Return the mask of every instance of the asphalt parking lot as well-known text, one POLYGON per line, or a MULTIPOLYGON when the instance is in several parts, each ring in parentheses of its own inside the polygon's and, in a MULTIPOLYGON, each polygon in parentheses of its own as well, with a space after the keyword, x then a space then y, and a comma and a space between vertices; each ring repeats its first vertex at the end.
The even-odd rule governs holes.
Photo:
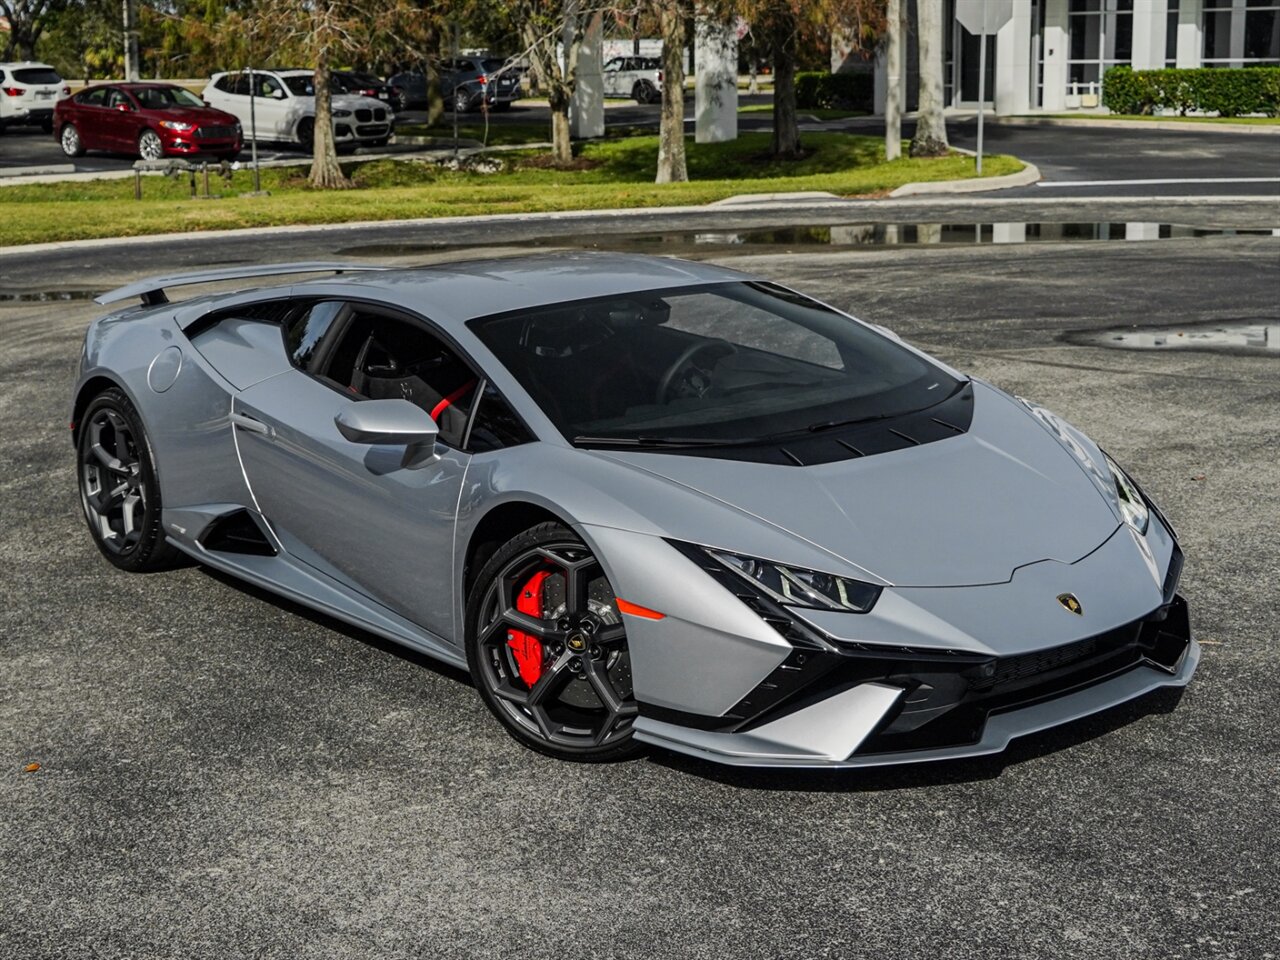
MULTIPOLYGON (((1176 240, 848 249, 728 243, 702 255, 790 284, 889 327, 953 365, 1049 406, 1095 436, 1161 504, 1179 531, 1188 560, 1182 584, 1205 657, 1184 696, 1159 695, 1021 742, 1001 756, 974 761, 832 775, 729 770, 659 752, 616 766, 564 765, 522 750, 498 728, 464 675, 195 567, 142 578, 118 573, 98 556, 79 517, 65 407, 91 302, 14 300, 14 296, 105 289, 128 277, 248 256, 233 238, 0 257, 0 475, 4 504, 0 546, 0 958, 690 957, 1261 958, 1280 956, 1280 714, 1280 662, 1274 600, 1280 562, 1280 354, 1124 352, 1071 343, 1071 333, 1129 323, 1280 322, 1280 236, 1226 236, 1176 240)), ((463 255, 427 247, 468 233, 392 226, 363 234, 314 231, 280 240, 275 257, 374 256, 405 263, 463 255)), ((1001 209, 1005 219, 1140 220, 1280 228, 1276 205, 1261 209, 1001 209)), ((959 206, 913 214, 954 223, 993 215, 959 206)), ((600 229, 601 247, 625 243, 600 229)))

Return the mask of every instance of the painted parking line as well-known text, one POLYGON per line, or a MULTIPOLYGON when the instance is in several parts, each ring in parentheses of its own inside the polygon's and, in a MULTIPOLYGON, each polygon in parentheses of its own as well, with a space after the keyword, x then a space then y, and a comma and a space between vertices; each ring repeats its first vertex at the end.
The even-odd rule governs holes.
POLYGON ((1070 180, 1041 180, 1035 185, 1039 187, 1083 187, 1145 185, 1192 184, 1264 183, 1280 183, 1280 177, 1241 177, 1239 178, 1169 178, 1147 179, 1089 180, 1074 181, 1070 180))

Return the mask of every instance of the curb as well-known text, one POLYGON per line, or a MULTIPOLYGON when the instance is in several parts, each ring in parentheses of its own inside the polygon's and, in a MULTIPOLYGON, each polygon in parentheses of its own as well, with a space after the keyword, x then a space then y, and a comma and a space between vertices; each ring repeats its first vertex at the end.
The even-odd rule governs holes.
POLYGON ((53 176, 75 173, 75 164, 52 164, 32 166, 6 167, 0 167, 0 180, 11 177, 53 176))
POLYGON ((1002 126, 1056 126, 1100 129, 1153 130, 1192 133, 1221 133, 1280 136, 1280 124, 1262 125, 1223 123, 1200 123, 1192 121, 1147 121, 1093 118, 1015 117, 989 117, 986 122, 1002 126))
MULTIPOLYGON (((894 198, 929 195, 965 194, 999 190, 1030 185, 1041 180, 1041 173, 1035 165, 1025 161, 1023 169, 1016 173, 995 177, 977 178, 961 180, 916 182, 902 185, 889 193, 889 198, 894 198)), ((971 151, 960 151, 966 153, 971 151)))
MULTIPOLYGON (((710 205, 696 205, 498 214, 476 216, 378 220, 325 224, 302 224, 85 239, 0 247, 0 257, 59 251, 104 248, 119 245, 168 244, 251 236, 258 238, 295 234, 373 231, 380 229, 434 229, 462 225, 571 221, 592 217, 633 218, 704 213, 725 215, 737 212, 730 207, 710 205)), ((1275 198, 1251 196, 1162 197, 1158 196, 1017 198, 944 196, 904 198, 895 203, 885 199, 843 199, 796 201, 770 201, 743 205, 743 215, 774 211, 793 214, 801 210, 826 211, 847 209, 851 216, 874 218, 876 209, 937 211, 940 205, 974 203, 997 210, 1028 204, 1069 208, 1115 204, 1156 204, 1191 207, 1214 204, 1254 206, 1260 203, 1276 203, 1275 198)))

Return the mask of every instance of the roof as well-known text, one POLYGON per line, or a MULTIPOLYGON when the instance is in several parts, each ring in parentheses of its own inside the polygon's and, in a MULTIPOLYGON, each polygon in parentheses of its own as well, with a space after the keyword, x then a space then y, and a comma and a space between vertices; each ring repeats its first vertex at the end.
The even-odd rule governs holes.
POLYGON ((317 280, 304 284, 308 293, 321 291, 327 286, 376 287, 383 298, 427 315, 438 322, 459 322, 515 310, 596 297, 624 295, 641 291, 751 279, 749 275, 710 264, 665 257, 623 254, 571 252, 464 261, 410 269, 382 271, 317 280))

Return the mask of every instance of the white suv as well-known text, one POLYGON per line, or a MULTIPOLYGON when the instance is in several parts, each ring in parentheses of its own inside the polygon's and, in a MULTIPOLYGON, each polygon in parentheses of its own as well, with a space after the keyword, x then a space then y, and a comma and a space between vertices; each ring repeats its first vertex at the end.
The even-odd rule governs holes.
MULTIPOLYGON (((314 74, 308 70, 253 71, 253 112, 256 116, 256 131, 251 124, 250 75, 248 71, 214 73, 201 96, 212 106, 236 116, 244 129, 246 138, 256 135, 259 140, 290 142, 309 148, 313 141, 315 117, 314 74)), ((361 96, 334 94, 331 99, 335 141, 339 144, 379 146, 386 144, 392 134, 393 112, 379 100, 361 96)))
POLYGON ((47 134, 53 130, 53 109, 56 102, 69 96, 70 89, 54 68, 40 62, 17 62, 13 63, 0 63, 0 132, 7 126, 24 125, 39 125, 47 134))

